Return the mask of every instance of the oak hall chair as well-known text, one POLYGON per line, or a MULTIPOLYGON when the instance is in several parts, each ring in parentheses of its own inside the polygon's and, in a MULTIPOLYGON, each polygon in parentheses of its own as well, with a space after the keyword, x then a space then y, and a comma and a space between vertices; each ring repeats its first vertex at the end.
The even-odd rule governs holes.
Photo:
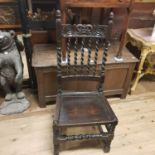
POLYGON ((117 118, 114 113, 104 95, 102 86, 104 81, 104 76, 105 65, 108 48, 110 45, 110 36, 113 14, 111 13, 109 17, 109 21, 107 25, 91 25, 79 24, 75 25, 65 24, 61 24, 61 13, 58 9, 57 13, 56 29, 57 27, 57 75, 59 87, 56 102, 56 111, 54 116, 53 125, 53 133, 54 155, 58 155, 59 151, 60 143, 65 141, 82 140, 84 139, 89 140, 94 140, 98 139, 103 142, 103 146, 104 152, 109 152, 111 142, 114 136, 114 131, 116 126, 118 122, 117 118), (63 89, 63 83, 67 81, 75 81, 73 80, 81 81, 86 80, 93 81, 97 81, 97 89, 93 91, 68 91, 63 89), (83 134, 83 133, 74 135, 62 133, 63 129, 74 127, 72 128, 81 127, 85 128, 87 126, 92 126, 97 127, 98 131, 97 133, 83 134), (62 50, 66 50, 66 60, 62 59, 62 50), (66 42, 66 46, 62 46, 62 40, 66 42), (103 125, 106 130, 102 130, 103 125))

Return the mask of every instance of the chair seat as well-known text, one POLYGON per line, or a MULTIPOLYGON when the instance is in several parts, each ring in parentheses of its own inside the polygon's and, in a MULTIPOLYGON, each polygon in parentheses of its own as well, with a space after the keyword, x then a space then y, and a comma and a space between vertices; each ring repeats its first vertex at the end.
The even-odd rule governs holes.
POLYGON ((77 93, 66 93, 59 95, 58 94, 57 101, 59 106, 60 104, 60 109, 58 119, 58 125, 61 126, 69 126, 88 125, 92 124, 91 125, 111 123, 117 123, 117 119, 108 102, 105 97, 101 94, 97 93, 81 93, 75 92, 77 93))

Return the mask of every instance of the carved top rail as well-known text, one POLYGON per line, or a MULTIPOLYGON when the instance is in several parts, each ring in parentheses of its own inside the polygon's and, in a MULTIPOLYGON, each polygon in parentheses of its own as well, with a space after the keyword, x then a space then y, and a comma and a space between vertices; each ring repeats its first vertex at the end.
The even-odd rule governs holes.
POLYGON ((83 37, 90 38, 88 37, 95 38, 105 38, 106 35, 107 37, 108 30, 108 26, 104 25, 96 25, 84 24, 86 25, 82 24, 73 25, 67 24, 63 24, 62 27, 62 36, 66 38, 71 37, 83 37))

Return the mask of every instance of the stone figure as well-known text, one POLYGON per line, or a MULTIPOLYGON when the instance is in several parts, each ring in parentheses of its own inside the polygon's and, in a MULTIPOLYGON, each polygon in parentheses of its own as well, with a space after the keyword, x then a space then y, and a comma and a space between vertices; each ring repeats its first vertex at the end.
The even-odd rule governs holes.
MULTIPOLYGON (((2 109, 7 107, 7 113, 9 109, 9 115, 11 110, 11 114, 12 112, 17 110, 16 106, 13 106, 14 104, 21 103, 22 99, 26 100, 25 99, 25 96, 21 89, 23 77, 23 65, 20 53, 24 48, 24 47, 20 41, 18 40, 14 31, 7 32, 5 31, 0 31, 0 84, 4 90, 6 94, 5 96, 5 100, 3 104, 4 105, 0 107, 0 111, 1 113, 2 109), (10 109, 9 107, 13 107, 16 109, 10 109)), ((19 104, 18 107, 19 109, 19 104)))

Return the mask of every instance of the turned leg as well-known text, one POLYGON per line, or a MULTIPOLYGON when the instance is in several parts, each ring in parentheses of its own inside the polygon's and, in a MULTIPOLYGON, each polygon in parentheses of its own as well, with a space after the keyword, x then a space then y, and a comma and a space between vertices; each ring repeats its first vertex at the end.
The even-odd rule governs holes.
POLYGON ((148 56, 149 50, 150 49, 144 48, 146 49, 142 49, 140 60, 137 73, 136 72, 136 76, 131 89, 131 92, 134 91, 138 83, 138 82, 143 75, 142 72, 143 67, 147 54, 148 56))
POLYGON ((59 144, 54 144, 54 155, 59 155, 59 144))
POLYGON ((114 132, 116 125, 112 124, 113 125, 107 125, 106 127, 108 131, 108 135, 109 134, 111 135, 109 136, 103 140, 103 149, 105 153, 111 152, 110 151, 111 143, 114 137, 114 132))
POLYGON ((54 152, 53 150, 54 155, 59 155, 59 141, 58 140, 59 132, 58 125, 57 127, 55 123, 53 123, 53 146, 54 152))
MULTIPOLYGON (((146 68, 144 73, 145 75, 148 74, 155 75, 155 66, 154 68, 155 63, 154 56, 152 59, 152 54, 155 54, 155 51, 152 51, 151 54, 151 56, 147 57, 147 64, 148 64, 147 68, 146 68)), ((146 61, 146 60, 145 59, 145 61, 146 61)))
MULTIPOLYGON (((108 124, 106 125, 107 131, 106 133, 109 135, 107 137, 103 139, 103 149, 105 153, 108 153, 110 150, 111 143, 114 137, 114 134, 115 128, 117 124, 117 122, 112 124, 108 124)), ((102 132, 100 127, 99 126, 100 133, 103 133, 103 130, 102 132)))
POLYGON ((110 138, 108 137, 107 139, 103 140, 104 144, 103 149, 105 153, 106 153, 110 152, 110 148, 112 140, 111 136, 110 138))

